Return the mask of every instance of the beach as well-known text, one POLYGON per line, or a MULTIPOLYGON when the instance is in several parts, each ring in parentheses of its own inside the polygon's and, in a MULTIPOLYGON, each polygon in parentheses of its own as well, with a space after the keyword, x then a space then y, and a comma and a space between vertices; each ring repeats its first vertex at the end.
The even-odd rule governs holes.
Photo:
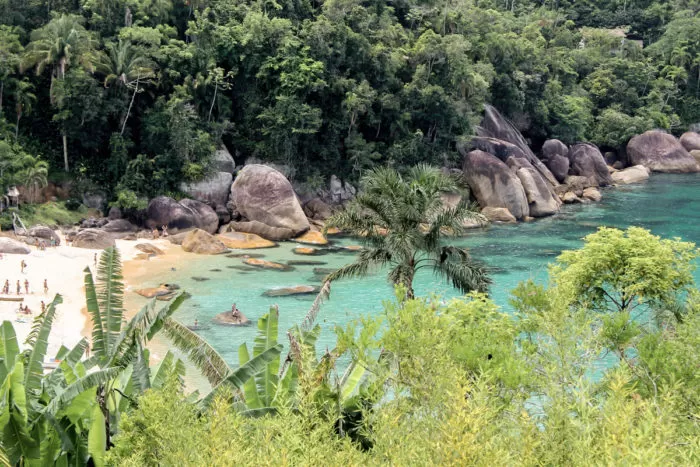
MULTIPOLYGON (((40 314, 42 300, 48 306, 58 292, 62 297, 62 303, 58 306, 49 340, 47 358, 53 358, 62 345, 71 348, 80 341, 82 337, 89 337, 91 322, 86 310, 84 284, 85 268, 89 267, 96 276, 95 254, 99 260, 101 250, 86 249, 66 246, 65 240, 61 235, 61 245, 43 250, 33 247, 31 253, 26 255, 14 254, 4 254, 0 262, 0 290, 7 279, 10 283, 10 295, 0 295, 0 298, 23 298, 22 302, 0 300, 0 321, 10 321, 13 325, 21 348, 32 327, 33 318, 40 314), (20 304, 30 307, 32 317, 18 312, 20 304), (21 287, 21 295, 16 295, 16 284, 19 279, 21 287), (29 294, 25 293, 24 280, 29 281, 29 294), (26 264, 24 273, 20 272, 22 259, 26 264), (47 279, 48 293, 44 292, 44 279, 47 279)), ((122 259, 125 285, 129 291, 128 278, 129 260, 147 265, 149 261, 136 259, 141 253, 135 246, 140 243, 150 243, 165 251, 174 245, 166 240, 141 240, 135 241, 117 240, 116 243, 122 259)), ((130 316, 137 311, 126 308, 126 317, 130 316)))

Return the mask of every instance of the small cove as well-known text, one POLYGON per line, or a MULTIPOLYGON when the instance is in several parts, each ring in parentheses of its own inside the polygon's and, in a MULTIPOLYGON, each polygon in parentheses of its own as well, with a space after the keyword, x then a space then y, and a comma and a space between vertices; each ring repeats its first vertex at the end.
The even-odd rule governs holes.
MULTIPOLYGON (((632 225, 644 227, 663 237, 677 237, 700 244, 700 200, 697 194, 700 187, 700 174, 686 175, 654 175, 645 183, 604 190, 602 203, 564 206, 558 215, 532 222, 513 225, 495 225, 488 228, 468 232, 465 236, 454 240, 454 244, 468 247, 476 258, 484 261, 494 270, 491 294, 497 304, 507 311, 509 292, 521 281, 531 279, 540 282, 547 281, 547 266, 563 250, 581 247, 584 236, 603 226, 625 228, 632 225)), ((243 264, 243 259, 234 255, 204 256, 182 253, 175 259, 167 256, 144 263, 128 275, 130 288, 150 287, 166 282, 178 284, 193 295, 174 316, 180 321, 188 325, 197 320, 212 327, 199 332, 233 367, 238 363, 237 348, 243 342, 251 344, 257 329, 255 325, 241 328, 218 326, 210 322, 215 315, 230 308, 233 302, 254 323, 276 303, 280 308, 280 334, 302 320, 314 299, 313 295, 282 297, 265 297, 262 293, 272 288, 300 285, 319 285, 322 277, 313 270, 339 267, 353 260, 353 253, 335 252, 317 256, 300 256, 293 253, 296 242, 285 242, 274 248, 250 251, 252 255, 263 255, 265 260, 294 264, 290 270, 282 271, 256 269, 243 264)), ((323 306, 317 322, 324 328, 317 345, 320 351, 334 346, 333 326, 344 324, 360 316, 381 313, 382 301, 392 299, 393 293, 382 272, 369 277, 342 281, 333 285, 330 299, 323 306)), ((420 296, 436 294, 446 299, 459 296, 459 292, 427 271, 420 271, 415 280, 416 294, 420 296)), ((134 313, 146 300, 130 291, 127 298, 127 309, 134 313)), ((335 245, 357 245, 355 238, 332 239, 335 245)), ((154 345, 154 357, 162 356, 166 350, 164 342, 154 345)))

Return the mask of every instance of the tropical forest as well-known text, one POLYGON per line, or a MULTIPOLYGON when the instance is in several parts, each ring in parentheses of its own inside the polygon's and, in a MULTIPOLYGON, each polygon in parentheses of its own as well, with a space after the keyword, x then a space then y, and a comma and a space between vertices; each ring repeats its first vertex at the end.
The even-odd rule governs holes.
POLYGON ((700 35, 700 0, 0 0, 0 466, 380 466, 478 466, 700 465, 700 35))

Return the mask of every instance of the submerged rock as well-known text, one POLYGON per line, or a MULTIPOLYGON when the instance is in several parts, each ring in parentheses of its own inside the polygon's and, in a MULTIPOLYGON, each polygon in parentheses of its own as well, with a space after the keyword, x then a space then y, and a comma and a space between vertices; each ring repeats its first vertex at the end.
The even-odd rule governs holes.
POLYGON ((264 260, 253 258, 249 258, 245 260, 244 259, 244 263, 250 266, 253 266, 258 268, 276 270, 287 270, 291 268, 283 264, 264 260))
POLYGON ((321 253, 322 252, 318 249, 310 247, 309 247, 298 246, 300 247, 297 247, 292 250, 294 254, 303 255, 316 255, 321 253))
POLYGON ((296 286, 270 289, 264 292, 262 295, 268 297, 272 297, 289 296, 298 295, 313 294, 318 293, 320 288, 315 286, 301 285, 296 286))
POLYGON ((198 282, 202 282, 210 280, 210 278, 198 276, 192 276, 191 279, 198 282))
POLYGON ((287 265, 292 266, 319 266, 327 264, 328 263, 323 261, 301 260, 289 260, 288 262, 287 260, 287 265))
POLYGON ((258 258, 263 258, 266 256, 262 254, 250 253, 233 253, 231 254, 227 254, 226 257, 229 258, 258 258))

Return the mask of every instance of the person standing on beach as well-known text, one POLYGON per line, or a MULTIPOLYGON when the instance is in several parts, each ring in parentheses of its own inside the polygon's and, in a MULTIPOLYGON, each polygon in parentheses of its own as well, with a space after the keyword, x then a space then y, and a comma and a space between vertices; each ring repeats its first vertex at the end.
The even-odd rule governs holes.
POLYGON ((22 259, 20 264, 21 268, 21 273, 24 273, 24 271, 27 265, 25 261, 23 260, 22 259))
POLYGON ((94 265, 97 266, 97 255, 95 252, 94 257, 94 265))
POLYGON ((20 280, 17 280, 16 287, 17 295, 20 295, 21 293, 21 289, 20 280))
POLYGON ((48 294, 49 288, 48 289, 47 279, 44 279, 43 288, 44 286, 44 293, 45 295, 48 294))
POLYGON ((25 293, 28 294, 29 294, 29 283, 27 279, 24 280, 25 293))
POLYGON ((5 294, 9 295, 10 286, 9 281, 9 279, 6 279, 3 289, 3 294, 5 294))
POLYGON ((46 307, 45 303, 42 299, 40 306, 41 306, 41 313, 44 314, 46 307))

